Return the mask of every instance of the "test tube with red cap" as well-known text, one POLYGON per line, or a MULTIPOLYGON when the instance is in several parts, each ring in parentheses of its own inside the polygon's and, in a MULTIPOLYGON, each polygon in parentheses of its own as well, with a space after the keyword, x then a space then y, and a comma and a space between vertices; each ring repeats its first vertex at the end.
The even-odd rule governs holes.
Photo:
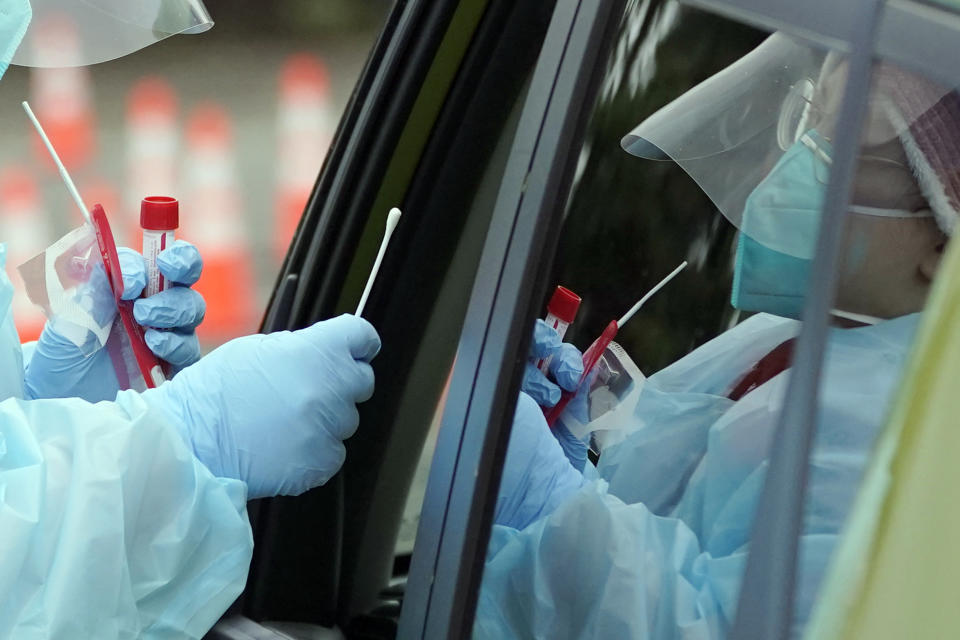
MULTIPOLYGON (((563 286, 558 286, 554 292, 547 306, 547 314, 544 321, 557 332, 562 341, 569 326, 574 321, 581 302, 581 297, 563 286)), ((551 357, 538 359, 537 366, 543 373, 548 374, 551 357)))
POLYGON ((169 284, 160 272, 157 263, 157 257, 161 251, 171 246, 175 238, 175 231, 179 225, 179 204, 177 199, 165 196, 151 196, 143 199, 141 205, 140 222, 143 236, 142 251, 147 267, 147 283, 143 296, 148 297, 168 288, 169 284))

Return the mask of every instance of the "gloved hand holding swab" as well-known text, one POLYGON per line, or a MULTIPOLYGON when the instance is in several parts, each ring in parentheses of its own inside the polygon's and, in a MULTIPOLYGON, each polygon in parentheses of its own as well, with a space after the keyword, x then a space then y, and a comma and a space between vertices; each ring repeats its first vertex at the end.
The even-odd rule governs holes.
POLYGON ((401 216, 401 211, 395 207, 389 211, 387 218, 385 232, 380 246, 379 251, 363 292, 355 314, 357 317, 361 317, 379 270, 391 238, 401 216))

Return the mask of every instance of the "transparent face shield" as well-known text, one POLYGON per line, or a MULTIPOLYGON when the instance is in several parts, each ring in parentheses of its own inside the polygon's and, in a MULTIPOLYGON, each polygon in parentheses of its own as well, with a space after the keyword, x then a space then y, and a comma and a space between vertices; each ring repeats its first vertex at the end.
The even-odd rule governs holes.
MULTIPOLYGON (((740 230, 733 290, 733 305, 746 311, 767 311, 790 318, 800 316, 832 162, 832 144, 847 74, 845 58, 776 33, 748 55, 671 102, 638 125, 622 141, 623 149, 640 158, 675 161, 694 179, 726 218, 740 230)), ((857 271, 879 250, 878 237, 895 235, 898 226, 926 225, 945 234, 951 234, 960 202, 960 101, 954 91, 887 63, 875 69, 866 126, 863 132, 850 212, 844 269, 857 271)))
POLYGON ((33 17, 22 43, 12 58, 12 64, 36 67, 64 67, 81 66, 103 62, 124 56, 173 35, 201 33, 213 27, 213 21, 201 0, 31 0, 33 17))

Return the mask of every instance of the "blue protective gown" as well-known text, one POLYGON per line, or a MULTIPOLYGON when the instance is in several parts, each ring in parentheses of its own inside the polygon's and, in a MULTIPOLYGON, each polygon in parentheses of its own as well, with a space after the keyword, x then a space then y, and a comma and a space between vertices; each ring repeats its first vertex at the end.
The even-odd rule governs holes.
POLYGON ((0 638, 32 639, 201 638, 243 589, 252 552, 252 537, 246 513, 246 487, 242 482, 216 478, 192 455, 173 427, 149 409, 135 392, 121 392, 116 402, 89 403, 79 400, 23 400, 22 354, 10 311, 13 288, 3 269, 6 249, 0 244, 0 470, 0 638))
MULTIPOLYGON (((768 452, 790 372, 784 372, 733 403, 725 395, 760 358, 799 331, 799 323, 761 314, 729 331, 648 379, 632 423, 621 441, 603 450, 597 470, 601 479, 585 481, 546 516, 520 530, 495 525, 490 542, 474 631, 477 638, 608 638, 703 639, 724 637, 734 617, 753 518, 765 476, 768 452)), ((824 372, 801 549, 795 636, 808 618, 814 598, 906 358, 919 317, 915 314, 869 327, 831 330, 824 372)))

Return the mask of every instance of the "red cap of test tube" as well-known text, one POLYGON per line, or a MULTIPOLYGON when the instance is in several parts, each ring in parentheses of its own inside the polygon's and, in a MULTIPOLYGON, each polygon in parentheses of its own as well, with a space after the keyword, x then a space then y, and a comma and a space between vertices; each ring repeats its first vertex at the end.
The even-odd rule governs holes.
POLYGON ((563 286, 558 286, 552 296, 547 306, 548 312, 567 324, 572 324, 574 320, 581 302, 581 297, 563 286))
POLYGON ((141 205, 140 224, 143 229, 162 231, 177 229, 179 225, 179 204, 176 198, 164 196, 151 196, 143 199, 141 205))

